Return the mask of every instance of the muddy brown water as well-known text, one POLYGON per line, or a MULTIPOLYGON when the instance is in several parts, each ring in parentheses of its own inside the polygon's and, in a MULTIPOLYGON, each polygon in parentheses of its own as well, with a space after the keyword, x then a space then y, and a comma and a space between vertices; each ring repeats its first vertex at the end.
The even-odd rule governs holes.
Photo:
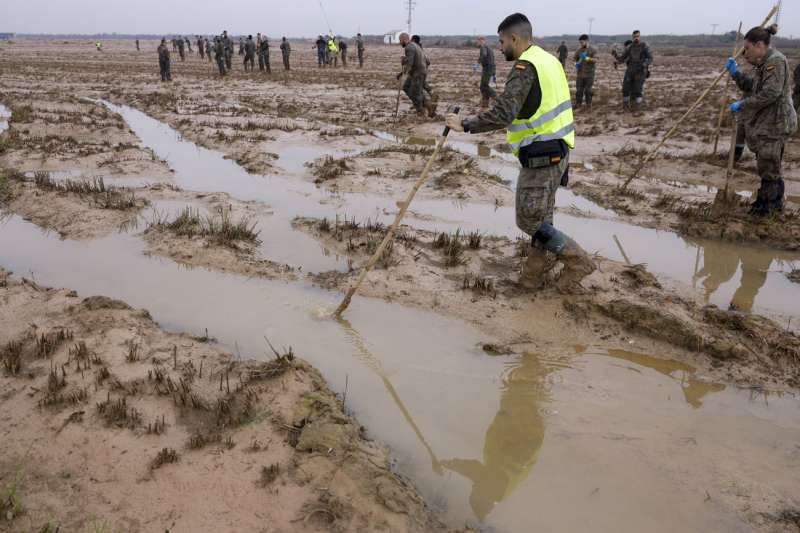
MULTIPOLYGON (((267 259, 302 266, 304 271, 346 270, 346 259, 332 255, 311 237, 292 229, 290 222, 296 216, 369 218, 391 223, 396 212, 395 199, 369 194, 333 194, 299 178, 306 170, 305 163, 332 152, 315 144, 270 146, 268 150, 280 154, 277 164, 286 170, 286 175, 252 176, 234 162, 223 158, 219 153, 200 147, 184 139, 172 128, 131 107, 105 103, 112 111, 120 113, 140 139, 175 170, 175 183, 188 190, 207 192, 223 191, 240 200, 265 202, 274 209, 274 215, 259 219, 262 242, 261 251, 267 259)), ((773 317, 788 325, 800 325, 800 284, 790 282, 785 274, 800 262, 800 254, 704 239, 688 239, 671 232, 640 227, 616 221, 613 213, 565 189, 558 189, 557 207, 575 207, 593 216, 587 218, 558 212, 554 223, 575 238, 587 250, 616 260, 647 264, 648 269, 662 277, 701 288, 708 302, 726 308, 732 303, 742 310, 751 310, 773 317)), ((515 225, 513 206, 418 199, 414 201, 404 223, 421 229, 443 231, 476 231, 515 238, 521 234, 515 225)), ((490 149, 492 164, 513 170, 515 183, 517 169, 507 155, 490 149)), ((462 142, 457 145, 458 150, 478 152, 477 145, 462 142)), ((380 137, 405 142, 406 138, 373 132, 380 137)))
MULTIPOLYGON (((750 530, 734 508, 747 498, 766 493, 784 501, 796 494, 800 453, 800 400, 794 396, 764 394, 711 383, 689 365, 603 346, 561 346, 545 352, 489 358, 477 346, 490 340, 463 323, 431 313, 371 299, 355 298, 344 325, 322 317, 341 297, 303 283, 284 283, 187 268, 167 259, 143 255, 144 244, 135 234, 123 233, 87 242, 64 240, 12 215, 0 222, 0 265, 47 285, 75 288, 83 295, 104 294, 147 309, 166 328, 199 333, 206 329, 235 354, 268 357, 265 335, 277 346, 290 347, 322 371, 334 390, 347 392, 347 404, 373 436, 390 445, 398 472, 410 477, 453 526, 469 522, 497 531, 568 530, 590 529, 601 531, 750 530), (733 501, 727 491, 731 485, 739 491, 733 501)), ((174 143, 160 149, 175 170, 178 185, 194 191, 228 191, 238 198, 268 202, 276 212, 261 234, 288 233, 288 222, 295 214, 327 216, 341 209, 352 215, 351 198, 331 198, 294 180, 250 177, 215 154, 220 166, 211 169, 211 159, 189 166, 204 150, 184 144, 162 124, 152 129, 169 134, 174 143)), ((429 209, 447 208, 455 225, 476 207, 433 202, 429 209)), ((303 264, 314 265, 320 249, 315 245, 290 254, 303 264)), ((367 195, 355 195, 360 215, 378 210, 367 195)), ((509 317, 522 333, 526 329, 524 308, 509 317)), ((278 245, 301 234, 294 232, 268 241, 278 245)), ((176 202, 159 206, 174 213, 184 204, 176 202)), ((145 144, 156 143, 130 122, 145 144)))

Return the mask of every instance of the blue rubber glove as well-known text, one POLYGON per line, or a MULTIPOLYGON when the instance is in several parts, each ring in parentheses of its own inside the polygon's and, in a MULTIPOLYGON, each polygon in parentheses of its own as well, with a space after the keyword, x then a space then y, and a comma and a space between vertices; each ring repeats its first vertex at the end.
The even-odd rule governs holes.
POLYGON ((575 64, 575 66, 576 70, 580 70, 581 68, 581 63, 579 62, 575 64))
POLYGON ((731 75, 736 75, 737 71, 738 71, 738 67, 737 63, 735 59, 731 57, 727 61, 725 67, 731 75))
POLYGON ((587 59, 587 54, 586 52, 582 52, 580 56, 580 60, 583 61, 587 59))
POLYGON ((733 113, 738 113, 740 110, 742 105, 741 101, 736 101, 738 102, 733 102, 729 107, 730 111, 733 113))

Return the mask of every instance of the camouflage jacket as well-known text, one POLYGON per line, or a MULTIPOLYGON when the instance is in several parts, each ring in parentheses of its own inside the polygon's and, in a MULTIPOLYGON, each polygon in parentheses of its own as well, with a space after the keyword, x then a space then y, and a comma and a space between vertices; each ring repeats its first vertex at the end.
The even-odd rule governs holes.
POLYGON ((640 41, 639 43, 632 43, 627 47, 618 59, 618 63, 626 63, 629 71, 639 71, 644 70, 652 64, 653 57, 649 47, 646 43, 640 41))
POLYGON ((283 41, 280 46, 281 51, 284 55, 288 55, 291 51, 291 47, 288 41, 283 41))
POLYGON ((423 75, 427 74, 427 70, 428 62, 420 46, 413 42, 409 42, 405 47, 404 52, 404 56, 401 62, 405 73, 410 76, 423 75))
POLYGON ((748 137, 752 136, 768 139, 780 139, 789 137, 797 128, 797 115, 792 104, 788 61, 782 53, 774 49, 770 49, 765 56, 763 62, 746 73, 738 72, 733 78, 740 89, 752 93, 742 101, 741 112, 747 125, 748 137))
POLYGON ((249 40, 246 40, 244 45, 245 53, 248 55, 255 55, 256 48, 255 43, 252 39, 247 39, 249 40))
POLYGON ((579 47, 574 54, 574 60, 576 63, 580 63, 580 67, 577 72, 578 77, 583 78, 594 77, 596 68, 597 54, 596 49, 592 46, 588 46, 587 48, 579 47), (586 59, 581 59, 582 53, 586 53, 586 59))
POLYGON ((484 44, 484 45, 480 47, 479 58, 479 64, 484 68, 491 67, 495 67, 495 58, 494 54, 489 45, 484 44))
POLYGON ((364 49, 364 43, 363 39, 359 38, 356 39, 357 49, 359 51, 363 51, 364 49))
POLYGON ((557 51, 559 59, 563 61, 567 58, 568 54, 568 49, 566 45, 560 45, 557 51))
POLYGON ((162 61, 167 61, 167 63, 170 59, 170 53, 168 47, 164 44, 160 44, 158 47, 158 52, 159 60, 162 61))
POLYGON ((531 63, 517 60, 514 64, 507 79, 504 92, 498 96, 493 108, 476 116, 465 120, 465 124, 470 133, 481 133, 506 128, 517 118, 526 118, 534 115, 538 109, 541 102, 541 89, 536 69, 531 63))

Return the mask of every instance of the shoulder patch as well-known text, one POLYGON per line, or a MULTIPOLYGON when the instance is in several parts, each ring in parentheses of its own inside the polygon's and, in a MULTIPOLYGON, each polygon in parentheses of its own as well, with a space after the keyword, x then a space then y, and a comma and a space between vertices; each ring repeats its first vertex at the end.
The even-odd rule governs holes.
POLYGON ((517 70, 525 70, 526 68, 526 67, 525 63, 517 63, 516 62, 515 67, 517 70))
POLYGON ((775 69, 775 65, 768 65, 766 68, 767 71, 771 71, 775 69))

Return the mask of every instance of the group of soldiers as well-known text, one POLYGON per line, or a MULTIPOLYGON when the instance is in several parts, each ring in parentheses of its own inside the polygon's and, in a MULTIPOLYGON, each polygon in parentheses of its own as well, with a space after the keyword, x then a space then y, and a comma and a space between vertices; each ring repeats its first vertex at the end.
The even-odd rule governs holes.
MULTIPOLYGON (((320 34, 312 48, 317 50, 318 67, 322 68, 327 67, 337 67, 341 56, 342 66, 346 68, 348 59, 348 44, 347 40, 341 37, 337 39, 334 35, 330 35, 326 38, 320 34)), ((358 33, 355 40, 359 68, 363 68, 365 47, 363 38, 361 33, 358 33)))
POLYGON ((407 33, 402 33, 399 38, 399 43, 404 49, 404 54, 401 63, 402 69, 396 77, 400 81, 405 75, 405 80, 402 86, 403 91, 411 101, 414 108, 418 115, 423 116, 427 113, 428 117, 432 118, 436 116, 438 97, 434 92, 427 80, 428 70, 431 63, 422 46, 420 36, 416 35, 411 36, 407 33))

